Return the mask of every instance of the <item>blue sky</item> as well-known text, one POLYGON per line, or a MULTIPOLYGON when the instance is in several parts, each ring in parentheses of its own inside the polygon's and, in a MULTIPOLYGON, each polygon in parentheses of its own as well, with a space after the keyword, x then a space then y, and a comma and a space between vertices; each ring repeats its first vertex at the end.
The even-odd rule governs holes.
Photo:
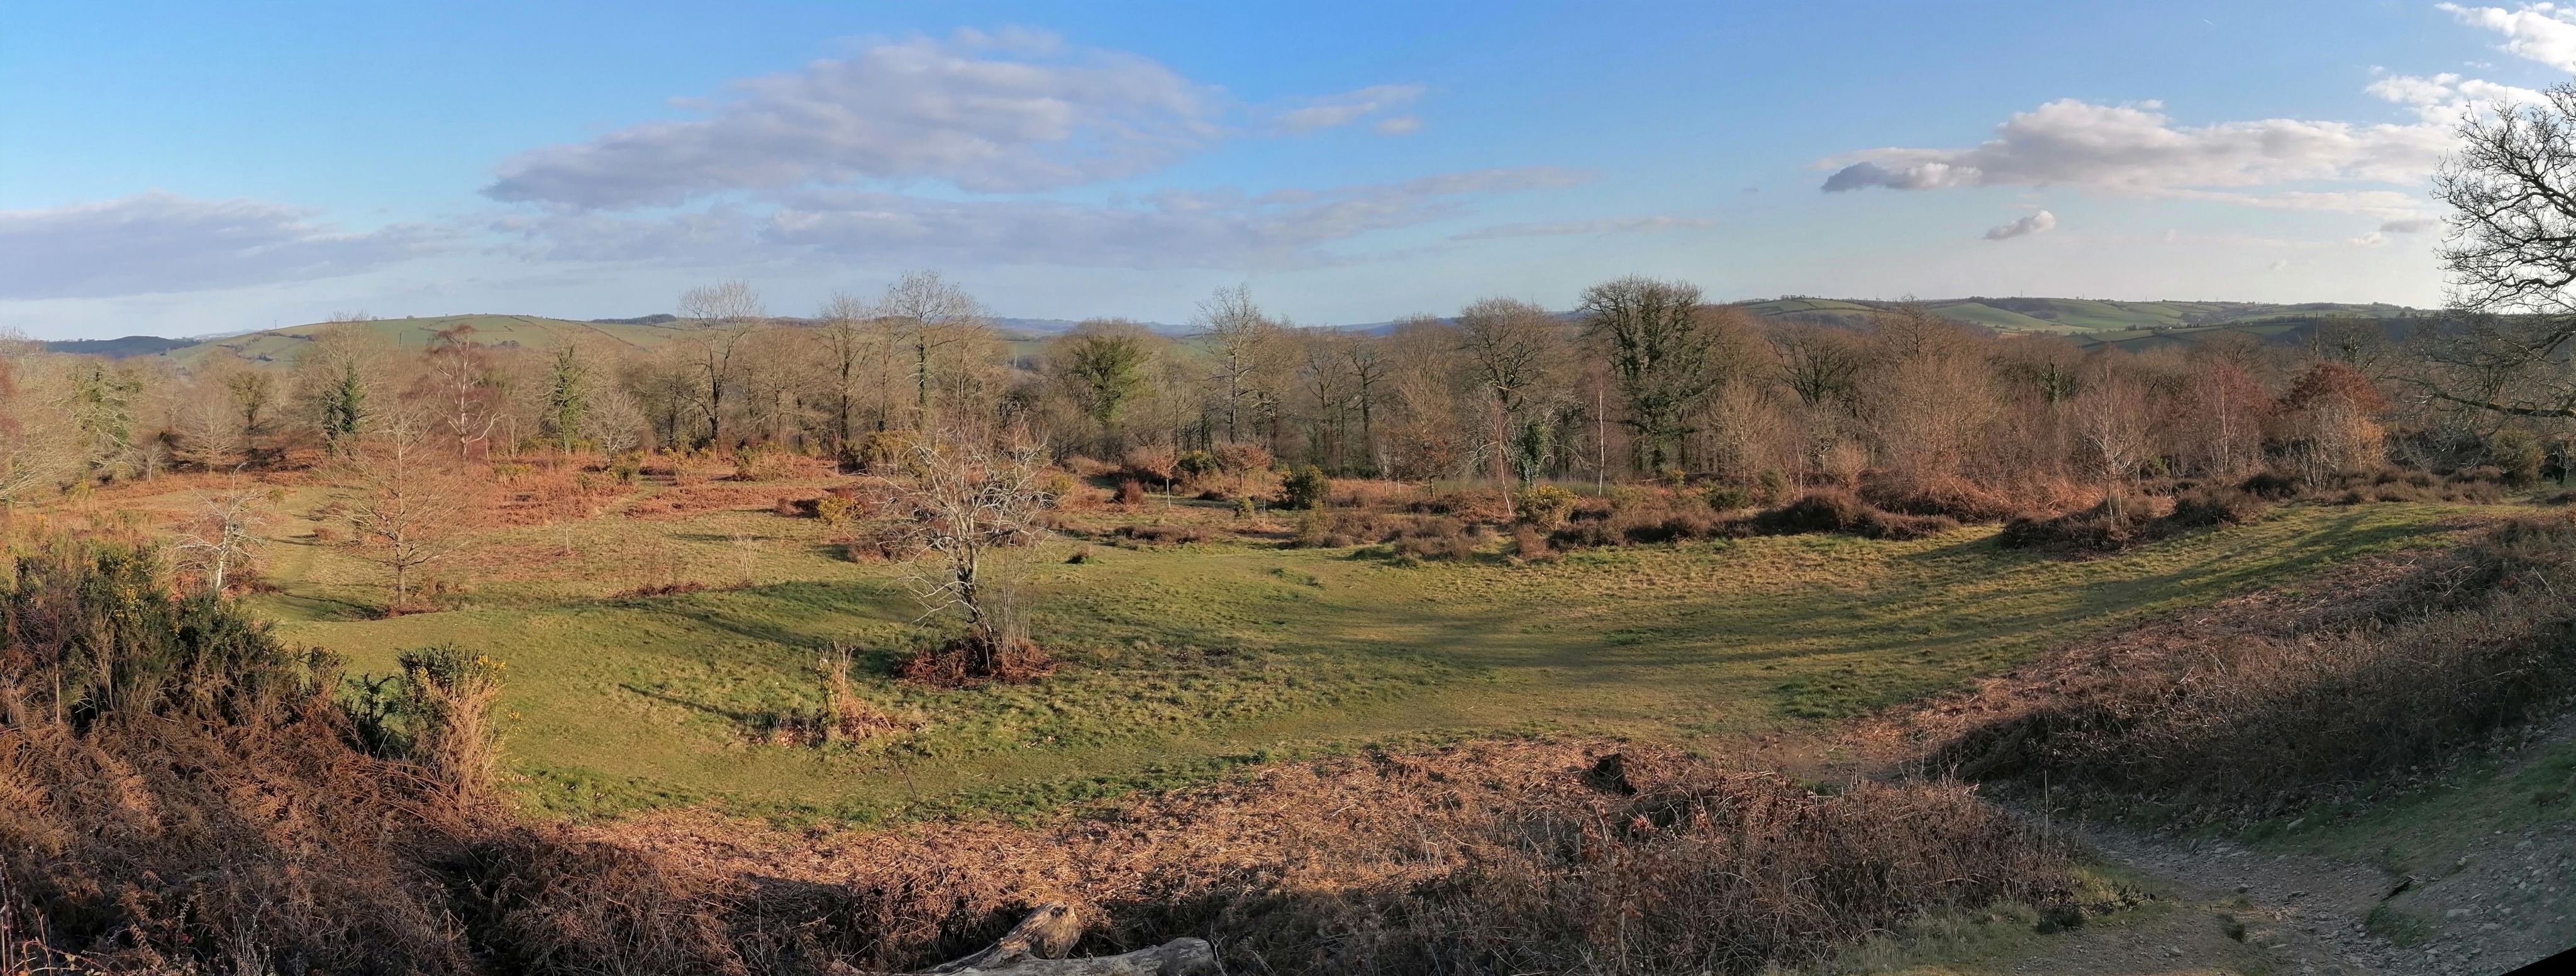
POLYGON ((1006 316, 1184 321, 1212 287, 1247 281, 1264 304, 1303 323, 1371 322, 1505 294, 1564 308, 1587 283, 1631 272, 1689 279, 1718 297, 2014 294, 2439 303, 2437 210, 2423 192, 2462 105, 2553 85, 2576 71, 2576 14, 2554 7, 2362 3, 1958 3, 1214 4, 1198 3, 18 4, 0 32, 0 324, 42 337, 212 333, 310 321, 343 309, 390 315, 494 311, 587 318, 666 312, 681 289, 731 276, 751 280, 778 314, 805 314, 836 290, 869 296, 906 268, 941 269, 1006 316))

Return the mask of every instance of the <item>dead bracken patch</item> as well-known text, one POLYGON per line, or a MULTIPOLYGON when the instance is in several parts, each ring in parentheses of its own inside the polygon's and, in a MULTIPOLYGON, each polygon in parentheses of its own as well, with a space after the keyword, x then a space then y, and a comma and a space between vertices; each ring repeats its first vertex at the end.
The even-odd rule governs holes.
POLYGON ((917 653, 896 664, 896 675, 909 682, 937 688, 971 688, 991 683, 1022 684, 1035 681, 1053 673, 1059 664, 1035 643, 1021 637, 998 637, 999 646, 987 648, 978 643, 986 638, 970 634, 951 639, 938 647, 917 653))
POLYGON ((1107 953, 1193 934, 1217 934, 1228 971, 1464 973, 1577 971, 1583 959, 1626 958, 1619 971, 1758 973, 1765 965, 1813 962, 1866 933, 1942 908, 2061 901, 2071 883, 2062 853, 1953 784, 1863 785, 1840 795, 1820 795, 1774 774, 1738 771, 1636 744, 1484 742, 1432 751, 1272 764, 1226 784, 1126 800, 1032 827, 985 821, 921 823, 888 830, 790 833, 688 811, 649 817, 617 832, 672 870, 705 877, 758 877, 845 894, 860 918, 880 920, 869 944, 892 962, 945 958, 991 939, 1030 905, 1063 901, 1088 923, 1074 955, 1107 953))
POLYGON ((2458 549, 2374 556, 2343 565, 2321 579, 2255 593, 2091 639, 1906 716, 1896 723, 1926 749, 1926 766, 2025 789, 2046 785, 2056 803, 2149 803, 2187 820, 2234 819, 2275 815, 2373 783, 2400 784, 2422 776, 2462 748, 2513 732, 2555 708, 2571 690, 2571 634, 2576 628, 2576 523, 2558 515, 2493 522, 2458 549))

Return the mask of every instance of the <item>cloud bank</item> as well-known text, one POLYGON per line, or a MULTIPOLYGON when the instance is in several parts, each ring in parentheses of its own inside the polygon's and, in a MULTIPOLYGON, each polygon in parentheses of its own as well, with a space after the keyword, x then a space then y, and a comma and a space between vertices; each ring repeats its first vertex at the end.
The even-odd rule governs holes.
POLYGON ((88 298, 212 289, 350 275, 427 253, 444 237, 440 231, 417 225, 398 225, 363 233, 342 232, 313 221, 315 211, 249 199, 206 201, 155 191, 102 202, 34 210, 0 211, 0 299, 88 298))
POLYGON ((524 239, 530 256, 559 261, 711 260, 761 252, 780 257, 931 257, 968 262, 1134 268, 1276 268, 1317 266, 1338 261, 1321 246, 1376 230, 1418 225, 1461 215, 1468 197, 1569 186, 1591 179, 1588 173, 1549 166, 1439 174, 1403 182, 1265 193, 1161 191, 1133 206, 1104 207, 1038 200, 934 200, 900 194, 853 190, 813 190, 783 195, 776 210, 759 214, 728 206, 655 220, 593 213, 558 213, 504 217, 492 229, 524 239))
POLYGON ((2451 13, 2462 23, 2503 33, 2507 37, 2501 48, 2509 53, 2567 72, 2576 72, 2576 8, 2550 3, 2526 4, 2512 11, 2491 7, 2466 7, 2442 2, 2437 8, 2451 13))
POLYGON ((802 71, 735 82, 733 97, 701 107, 707 119, 633 125, 589 141, 538 148, 506 159, 484 194, 496 200, 610 210, 672 205, 720 191, 776 189, 863 179, 937 179, 972 192, 1023 192, 1115 179, 1152 171, 1223 136, 1224 95, 1133 54, 1066 47, 1048 34, 960 32, 953 39, 878 43, 845 60, 816 60, 802 71))
POLYGON ((2304 181, 2412 182, 2432 171, 2448 142, 2448 129, 2436 124, 2376 125, 2277 119, 2178 128, 2155 101, 2111 107, 2065 98, 2016 115, 1997 127, 1997 138, 1966 149, 1882 148, 1825 161, 1836 168, 1822 186, 1827 193, 1878 187, 1905 190, 2004 185, 2080 187, 2124 195, 2163 196, 2182 189, 2249 187, 2304 181))

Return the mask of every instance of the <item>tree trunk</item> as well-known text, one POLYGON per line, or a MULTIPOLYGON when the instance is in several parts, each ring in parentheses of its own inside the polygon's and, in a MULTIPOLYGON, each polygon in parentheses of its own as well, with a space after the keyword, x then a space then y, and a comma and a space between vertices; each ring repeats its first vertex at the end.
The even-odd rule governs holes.
POLYGON ((1164 945, 1113 956, 1064 959, 1082 930, 1069 906, 1053 902, 1037 909, 994 944, 971 955, 920 972, 915 976, 966 976, 987 973, 1033 976, 1204 976, 1221 972, 1211 945, 1203 939, 1179 938, 1164 945))

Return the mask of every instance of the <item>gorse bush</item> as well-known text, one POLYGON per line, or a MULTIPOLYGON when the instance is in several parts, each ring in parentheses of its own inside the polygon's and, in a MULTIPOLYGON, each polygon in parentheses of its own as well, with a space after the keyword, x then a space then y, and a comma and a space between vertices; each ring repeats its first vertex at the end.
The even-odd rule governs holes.
POLYGON ((447 644, 401 652, 397 657, 399 672, 391 676, 350 678, 342 704, 355 725, 357 741, 373 755, 415 763, 449 786, 460 801, 476 799, 491 786, 496 771, 499 730, 493 712, 507 666, 502 662, 447 644))
POLYGON ((7 592, 8 642, 0 651, 0 863, 37 922, 32 936, 52 949, 87 956, 98 970, 213 969, 250 958, 283 969, 330 971, 452 971, 466 968, 466 949, 444 930, 437 899, 398 850, 418 810, 442 810, 425 777, 370 758, 349 744, 356 731, 329 699, 337 665, 328 655, 290 650, 261 626, 209 595, 172 598, 149 551, 56 538, 22 558, 7 592))
POLYGON ((1578 496, 1566 489, 1554 485, 1531 484, 1514 493, 1512 500, 1518 521, 1544 529, 1554 529, 1563 525, 1574 511, 1578 496))
POLYGON ((1318 508, 1323 504, 1330 488, 1330 480, 1318 466, 1307 465, 1298 468, 1282 481, 1281 505, 1286 508, 1298 510, 1318 508))

